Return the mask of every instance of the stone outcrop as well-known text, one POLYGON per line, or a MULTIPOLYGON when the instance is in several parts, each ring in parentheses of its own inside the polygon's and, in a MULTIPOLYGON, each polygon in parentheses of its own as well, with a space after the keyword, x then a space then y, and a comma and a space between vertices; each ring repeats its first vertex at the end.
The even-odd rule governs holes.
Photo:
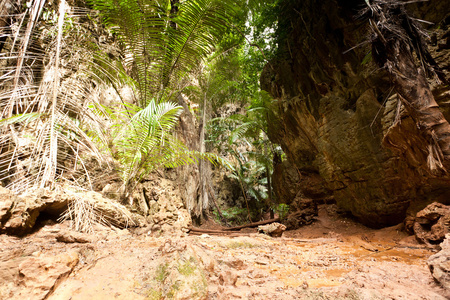
POLYGON ((0 233, 4 233, 22 236, 29 233, 33 230, 37 220, 40 215, 45 214, 46 218, 57 219, 71 206, 72 212, 67 215, 68 219, 74 218, 77 213, 77 206, 84 206, 84 214, 78 215, 82 217, 91 218, 89 222, 103 222, 122 228, 139 224, 143 221, 139 216, 131 213, 123 206, 107 198, 103 198, 101 194, 94 192, 73 192, 69 190, 59 192, 42 189, 33 191, 33 193, 17 196, 7 189, 0 187, 0 233))
POLYGON ((141 183, 136 188, 132 196, 133 201, 139 204, 140 210, 143 213, 146 225, 145 229, 148 234, 159 235, 163 233, 168 234, 179 234, 183 232, 187 232, 192 223, 191 215, 186 207, 184 203, 184 199, 180 191, 182 185, 185 178, 179 178, 175 170, 166 172, 167 178, 163 178, 155 174, 151 174, 141 183), (180 181, 170 180, 169 176, 177 179, 180 181))
POLYGON ((17 299, 47 299, 47 297, 56 286, 66 277, 70 274, 79 261, 79 257, 77 252, 72 252, 68 253, 64 253, 54 256, 44 256, 30 257, 24 260, 19 266, 19 284, 24 287, 21 292, 17 295, 17 299))
MULTIPOLYGON (((368 32, 364 24, 354 19, 356 8, 364 6, 364 1, 308 1, 282 1, 279 22, 278 55, 265 68, 261 76, 261 87, 278 100, 275 108, 276 114, 271 121, 270 138, 281 145, 289 161, 302 175, 295 184, 306 197, 321 201, 331 194, 339 206, 350 212, 366 225, 380 227, 401 223, 408 213, 414 214, 432 201, 443 202, 450 200, 449 180, 446 176, 436 177, 427 170, 427 142, 421 137, 416 125, 398 104, 397 98, 393 92, 389 79, 383 70, 379 70, 373 63, 367 45, 348 51, 366 39, 368 32), (308 182, 313 177, 316 185, 322 193, 311 193, 308 182)), ((446 13, 438 9, 443 7, 445 1, 437 0, 430 4, 420 4, 410 8, 419 12, 419 17, 439 23, 446 13)), ((442 110, 448 120, 449 116, 445 104, 449 98, 449 87, 436 86, 434 90, 436 100, 443 105, 442 110)), ((447 50, 442 50, 436 58, 443 68, 448 67, 447 50)), ((288 180, 277 184, 285 190, 292 187, 291 178, 284 177, 288 180)), ((289 198, 286 202, 293 202, 292 193, 289 198)))

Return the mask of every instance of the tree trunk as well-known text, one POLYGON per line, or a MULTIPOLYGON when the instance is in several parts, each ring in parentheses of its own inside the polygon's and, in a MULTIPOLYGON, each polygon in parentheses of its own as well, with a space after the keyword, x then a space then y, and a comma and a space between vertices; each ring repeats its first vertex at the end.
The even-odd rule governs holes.
MULTIPOLYGON (((270 219, 273 219, 274 217, 274 206, 272 194, 273 194, 272 191, 271 174, 269 165, 268 164, 266 160, 265 163, 265 167, 267 179, 268 199, 268 203, 270 215, 270 219)), ((264 148, 264 154, 265 160, 268 156, 267 143, 265 143, 264 148)))
MULTIPOLYGON (((200 159, 199 163, 200 185, 199 202, 198 204, 202 211, 206 210, 209 206, 208 189, 209 180, 208 171, 208 163, 205 159, 200 159)), ((206 119, 207 100, 205 95, 203 100, 202 119, 199 144, 201 153, 206 153, 205 141, 206 119)))

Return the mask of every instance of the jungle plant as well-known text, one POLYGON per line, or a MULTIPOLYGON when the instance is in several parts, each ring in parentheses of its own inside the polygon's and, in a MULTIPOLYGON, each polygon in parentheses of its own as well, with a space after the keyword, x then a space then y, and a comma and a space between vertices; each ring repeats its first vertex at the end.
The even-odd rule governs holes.
POLYGON ((210 135, 209 142, 223 153, 227 153, 231 154, 230 160, 234 165, 234 171, 227 175, 235 179, 240 185, 247 210, 247 218, 252 219, 260 214, 262 209, 269 209, 273 218, 273 210, 275 206, 272 189, 271 178, 273 170, 272 159, 275 152, 280 151, 279 147, 271 143, 268 137, 268 119, 273 118, 272 99, 264 92, 256 93, 251 103, 246 109, 245 114, 241 113, 234 114, 230 116, 215 118, 211 120, 208 127, 210 135))
MULTIPOLYGON (((181 108, 173 104, 161 104, 169 101, 176 102, 180 91, 189 83, 189 74, 212 49, 226 28, 228 14, 233 11, 229 1, 151 1, 92 1, 93 6, 99 10, 109 28, 114 31, 123 48, 124 63, 93 54, 92 42, 67 48, 69 42, 78 42, 72 33, 80 29, 74 27, 69 12, 76 16, 91 14, 88 10, 68 8, 62 0, 57 25, 50 16, 52 9, 44 10, 45 0, 33 0, 25 9, 23 26, 13 33, 14 26, 5 26, 0 30, 11 30, 2 36, 0 50, 10 52, 10 60, 2 71, 2 83, 1 100, 3 137, 0 142, 0 177, 7 186, 19 191, 35 186, 53 186, 56 178, 67 177, 77 181, 74 171, 84 168, 86 181, 90 182, 88 170, 79 152, 88 150, 100 161, 108 161, 99 150, 94 140, 108 146, 121 164, 120 169, 126 186, 130 188, 133 175, 139 179, 148 170, 157 166, 175 166, 211 156, 189 152, 172 134, 175 119, 181 114, 181 108), (98 117, 98 105, 94 111, 85 108, 90 91, 88 81, 105 81, 119 91, 121 86, 128 85, 133 88, 137 106, 123 104, 124 114, 115 120, 127 124, 114 132, 113 138, 116 148, 104 135, 108 135, 98 117), (79 66, 87 65, 94 59, 94 73, 86 76, 83 69, 62 86, 59 63, 63 56, 66 60, 68 54, 78 58, 70 60, 79 66), (55 39, 55 50, 31 52, 29 45, 42 34, 55 39), (34 145, 23 147, 22 131, 31 131, 31 126, 37 126, 41 133, 34 137, 34 145), (47 22, 38 22, 42 11, 46 11, 44 18, 47 22), (37 23, 52 27, 45 31, 46 26, 39 26, 40 34, 36 29, 37 23), (44 71, 37 69, 43 62, 47 64, 44 71), (73 158, 75 167, 67 162, 68 157, 73 158)), ((19 19, 7 19, 8 14, 14 16, 19 9, 7 0, 2 0, 1 24, 18 23, 19 19)), ((105 108, 102 117, 117 114, 113 109, 105 108)), ((81 36, 87 36, 86 32, 77 32, 81 36)))
POLYGON ((289 211, 289 205, 282 203, 281 203, 277 205, 273 208, 274 211, 278 213, 280 220, 284 220, 287 216, 289 211))
POLYGON ((228 163, 217 155, 190 150, 180 141, 173 134, 175 126, 178 124, 178 119, 183 110, 182 107, 171 102, 162 102, 158 104, 152 99, 144 109, 128 104, 127 114, 129 113, 133 115, 129 122, 119 130, 114 138, 113 143, 115 150, 113 155, 119 162, 119 169, 121 177, 124 183, 124 197, 127 197, 137 184, 147 175, 158 167, 175 168, 179 166, 191 163, 196 163, 199 159, 208 160, 214 164, 219 163, 228 167, 228 163))
MULTIPOLYGON (((180 95, 191 83, 191 75, 200 65, 202 61, 214 48, 227 28, 228 18, 233 11, 230 1, 207 0, 175 1, 158 1, 148 0, 143 2, 135 1, 92 0, 94 7, 99 10, 105 21, 116 34, 123 46, 125 61, 118 69, 122 78, 130 78, 126 81, 133 87, 137 105, 131 108, 127 104, 125 117, 127 126, 113 139, 118 148, 115 154, 119 161, 122 176, 127 194, 133 189, 132 181, 136 183, 152 170, 160 166, 171 167, 196 162, 200 159, 208 159, 213 162, 225 162, 217 156, 206 153, 204 147, 197 151, 190 151, 174 137, 173 132, 183 108, 173 103, 181 101, 180 95)), ((110 82, 115 85, 116 76, 111 72, 106 72, 113 75, 108 77, 110 82)))
POLYGON ((228 19, 233 10, 232 1, 205 0, 176 1, 156 0, 135 1, 131 0, 92 0, 94 8, 99 10, 105 22, 117 35, 122 44, 125 58, 124 67, 129 73, 135 82, 138 93, 138 106, 144 108, 151 99, 155 99, 157 103, 176 99, 180 92, 187 86, 191 84, 188 77, 204 58, 213 51, 215 46, 228 27, 228 19))

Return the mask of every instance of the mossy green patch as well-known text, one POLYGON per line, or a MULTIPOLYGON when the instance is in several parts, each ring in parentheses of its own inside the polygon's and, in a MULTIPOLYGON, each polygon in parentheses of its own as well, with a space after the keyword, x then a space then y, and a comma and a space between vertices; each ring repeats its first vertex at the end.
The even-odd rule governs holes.
POLYGON ((226 247, 230 249, 247 248, 253 248, 257 246, 249 242, 243 241, 234 241, 227 244, 226 247))
POLYGON ((163 298, 162 296, 162 292, 160 290, 152 289, 154 288, 147 290, 146 300, 159 300, 163 298))
POLYGON ((168 264, 169 263, 159 264, 156 270, 155 278, 157 281, 162 283, 168 275, 168 264))
POLYGON ((178 271, 181 275, 188 276, 192 275, 195 271, 197 268, 195 259, 192 256, 191 258, 178 266, 178 271))

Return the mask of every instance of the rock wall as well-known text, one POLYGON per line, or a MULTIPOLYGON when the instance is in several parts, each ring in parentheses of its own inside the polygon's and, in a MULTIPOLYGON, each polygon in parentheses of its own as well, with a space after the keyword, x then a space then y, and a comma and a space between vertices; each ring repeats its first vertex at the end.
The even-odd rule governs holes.
MULTIPOLYGON (((363 223, 372 227, 388 226, 401 222, 409 211, 416 212, 432 201, 447 202, 450 198, 449 180, 445 178, 431 176, 426 169, 426 142, 420 136, 414 123, 399 106, 386 73, 375 66, 370 57, 368 44, 346 51, 367 40, 368 31, 365 23, 355 20, 357 9, 363 7, 364 1, 338 1, 334 0, 318 1, 284 1, 280 3, 278 42, 279 47, 277 57, 267 64, 261 76, 261 87, 277 99, 277 117, 271 120, 271 140, 280 144, 287 155, 290 166, 304 176, 299 176, 296 189, 304 194, 310 189, 309 178, 315 178, 314 184, 333 195, 338 205, 349 211, 363 223)), ((434 0, 427 4, 418 4, 410 9, 419 13, 419 17, 436 22, 443 20, 446 13, 444 0, 434 0)), ((437 100, 444 103, 449 100, 449 88, 437 87, 435 91, 437 100)), ((449 64, 448 59, 443 59, 447 50, 442 50, 438 55, 442 64, 449 64)), ((315 199, 322 199, 327 193, 309 196, 315 199)), ((286 190, 286 183, 277 184, 286 190)), ((274 181, 281 176, 275 172, 274 181)))

